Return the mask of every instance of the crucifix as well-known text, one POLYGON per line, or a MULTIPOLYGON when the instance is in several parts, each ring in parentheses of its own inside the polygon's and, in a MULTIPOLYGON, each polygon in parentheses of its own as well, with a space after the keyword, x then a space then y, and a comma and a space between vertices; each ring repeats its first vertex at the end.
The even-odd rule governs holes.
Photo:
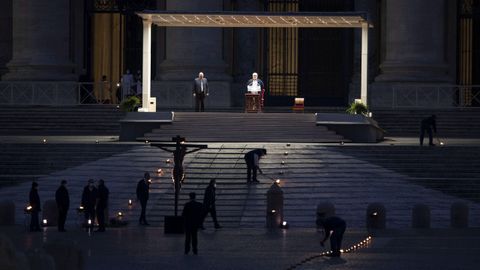
POLYGON ((172 141, 175 144, 157 143, 151 143, 151 145, 159 148, 163 150, 174 154, 174 166, 172 174, 172 178, 174 183, 175 201, 174 210, 175 216, 177 216, 178 208, 178 202, 179 194, 183 181, 185 177, 183 165, 184 158, 186 154, 192 153, 200 150, 208 148, 208 145, 192 144, 185 144, 185 138, 178 135, 176 137, 172 137, 172 141), (188 150, 189 147, 192 150, 188 150))

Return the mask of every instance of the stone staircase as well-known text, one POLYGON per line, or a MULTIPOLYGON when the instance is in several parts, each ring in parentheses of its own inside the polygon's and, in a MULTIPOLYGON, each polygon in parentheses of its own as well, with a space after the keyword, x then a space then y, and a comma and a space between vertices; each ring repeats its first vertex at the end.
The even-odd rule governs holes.
MULTIPOLYGON (((415 204, 426 204, 431 208, 432 227, 449 227, 450 207, 453 202, 461 201, 470 204, 470 226, 480 227, 480 204, 478 197, 480 190, 478 163, 477 147, 464 156, 460 155, 465 149, 452 147, 436 148, 426 148, 424 153, 415 147, 373 146, 323 146, 315 144, 255 143, 209 143, 209 148, 189 155, 185 158, 186 179, 180 195, 180 212, 190 192, 196 192, 200 200, 210 179, 217 178, 217 212, 220 223, 227 228, 250 227, 261 228, 265 226, 266 204, 266 193, 274 179, 281 178, 281 186, 284 192, 284 217, 292 227, 314 227, 316 205, 320 202, 329 201, 335 204, 337 214, 345 218, 351 228, 365 228, 365 213, 369 203, 382 202, 387 210, 387 228, 409 228, 411 221, 411 210, 415 204), (267 147, 268 155, 260 162, 266 176, 259 176, 260 184, 246 185, 243 154, 252 148, 267 147), (448 161, 442 162, 444 156, 453 157, 449 164, 456 164, 452 170, 458 172, 466 171, 468 175, 459 173, 454 182, 449 182, 451 175, 445 173, 449 169, 439 170, 442 166, 447 168, 448 161), (459 188, 458 181, 469 181, 468 193, 455 193, 459 188), (424 175, 422 169, 431 172, 424 175), (474 158, 477 163, 469 163, 474 158)), ((52 173, 39 179, 41 201, 52 199, 60 179, 67 179, 73 208, 79 205, 81 190, 89 178, 104 179, 110 191, 110 213, 113 217, 119 210, 135 225, 139 214, 139 206, 134 200, 134 206, 128 207, 128 199, 135 199, 135 186, 145 170, 152 174, 151 196, 147 213, 148 219, 154 225, 162 227, 164 216, 173 214, 173 186, 170 173, 173 164, 164 162, 172 155, 157 148, 142 144, 109 157, 52 173), (157 168, 162 168, 165 174, 156 174, 157 168)), ((26 202, 30 184, 26 183, 0 189, 0 197, 14 200, 17 205, 17 219, 19 223, 23 222, 22 208, 26 202)), ((72 209, 69 216, 69 223, 76 223, 81 217, 72 209)), ((211 217, 207 217, 206 228, 213 228, 211 217)))
POLYGON ((124 144, 96 144, 93 140, 90 144, 86 143, 73 144, 57 143, 49 143, 45 144, 33 143, 0 144, 0 187, 7 185, 16 184, 26 181, 31 181, 40 177, 44 177, 49 174, 54 172, 73 167, 89 162, 108 157, 119 153, 128 151, 132 145, 124 144))
POLYGON ((404 109, 394 110, 373 110, 373 118, 378 122, 381 127, 387 131, 386 136, 411 136, 415 137, 419 135, 420 129, 420 123, 422 119, 436 113, 437 118, 437 129, 439 137, 466 138, 480 138, 480 125, 476 124, 480 122, 480 109, 476 108, 463 108, 465 109, 446 110, 448 109, 430 110, 408 110, 404 109))
POLYGON ((176 112, 174 122, 170 125, 164 125, 147 133, 138 140, 161 141, 171 141, 171 137, 178 135, 186 137, 188 141, 217 142, 337 142, 344 141, 343 137, 324 127, 317 127, 315 124, 315 115, 311 113, 263 113, 253 114, 218 112, 192 113, 184 112, 176 112))
POLYGON ((80 106, 63 107, 43 106, 38 106, 0 107, 0 135, 118 135, 120 126, 118 121, 124 117, 124 113, 119 110, 115 105, 84 105, 80 106))

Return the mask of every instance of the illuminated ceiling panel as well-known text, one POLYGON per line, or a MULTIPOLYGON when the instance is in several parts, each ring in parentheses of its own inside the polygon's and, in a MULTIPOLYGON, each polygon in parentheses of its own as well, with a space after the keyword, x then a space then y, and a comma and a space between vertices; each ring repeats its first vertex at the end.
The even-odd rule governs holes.
POLYGON ((360 28, 363 24, 368 23, 367 14, 362 12, 340 12, 316 13, 310 12, 278 13, 262 12, 252 13, 222 12, 208 12, 204 13, 184 12, 162 11, 146 11, 136 13, 145 20, 149 20, 157 26, 166 27, 237 27, 246 28, 251 27, 256 28, 261 27, 270 28, 274 27, 283 28, 289 28, 293 27, 302 28, 317 28, 321 27, 328 28, 360 28))

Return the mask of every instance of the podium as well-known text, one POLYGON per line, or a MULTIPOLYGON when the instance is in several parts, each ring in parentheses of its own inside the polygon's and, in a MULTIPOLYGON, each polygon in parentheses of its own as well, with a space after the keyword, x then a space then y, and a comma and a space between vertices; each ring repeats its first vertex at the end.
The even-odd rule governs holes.
POLYGON ((248 113, 252 113, 252 112, 256 113, 261 112, 261 94, 245 93, 245 112, 248 113))

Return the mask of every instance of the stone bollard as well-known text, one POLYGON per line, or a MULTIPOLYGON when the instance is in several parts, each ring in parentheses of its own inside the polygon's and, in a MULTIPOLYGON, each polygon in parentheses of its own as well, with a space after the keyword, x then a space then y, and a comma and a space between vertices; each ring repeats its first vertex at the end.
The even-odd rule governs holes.
POLYGON ((431 218, 430 209, 427 205, 423 204, 418 204, 413 207, 412 212, 412 228, 421 229, 431 228, 430 227, 430 222, 431 218))
POLYGON ((6 269, 25 270, 29 270, 28 264, 24 255, 16 252, 15 248, 10 240, 4 235, 0 235, 0 269, 6 269))
POLYGON ((283 219, 283 192, 280 186, 275 182, 271 186, 267 192, 267 201, 266 224, 266 228, 278 228, 282 225, 283 219))
POLYGON ((56 270, 80 270, 84 269, 84 259, 82 251, 77 245, 74 241, 66 239, 56 239, 55 241, 46 243, 44 246, 45 251, 51 256, 53 257, 56 266, 56 270))
POLYGON ((335 215, 335 206, 330 202, 322 202, 317 204, 316 215, 316 219, 317 229, 319 229, 322 227, 319 225, 318 218, 320 217, 327 218, 325 217, 330 217, 335 215))
POLYGON ((30 265, 30 269, 41 270, 55 270, 55 263, 52 257, 44 252, 43 250, 34 250, 27 253, 28 264, 30 265))
POLYGON ((366 215, 366 223, 367 229, 385 229, 386 227, 386 210, 383 204, 379 203, 372 203, 368 205, 366 215))
POLYGON ((5 200, 0 202, 0 226, 5 226, 14 225, 15 223, 15 205, 13 201, 7 200, 5 200))
POLYGON ((457 202, 452 204, 451 209, 451 227, 454 228, 468 228, 469 218, 469 208, 467 204, 462 202, 457 202))
POLYGON ((40 220, 41 224, 44 226, 56 226, 58 223, 58 210, 57 205, 55 200, 48 200, 44 202, 44 203, 42 211, 43 215, 42 216, 42 220, 40 220), (43 224, 43 220, 47 219, 47 224, 43 224))

